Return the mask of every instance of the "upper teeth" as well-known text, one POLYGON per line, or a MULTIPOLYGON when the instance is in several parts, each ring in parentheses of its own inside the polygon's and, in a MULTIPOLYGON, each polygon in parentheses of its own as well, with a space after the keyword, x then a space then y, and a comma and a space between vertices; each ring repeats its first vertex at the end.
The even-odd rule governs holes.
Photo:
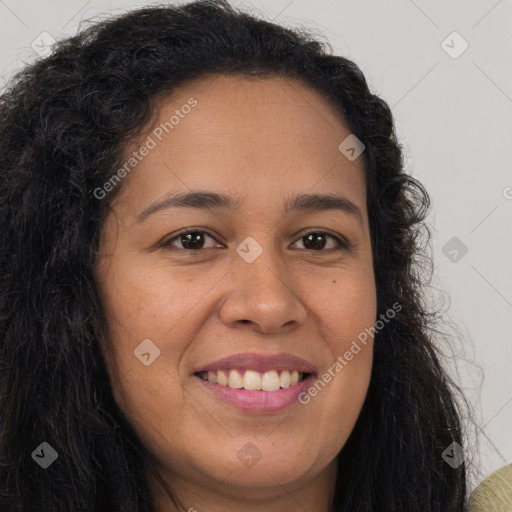
POLYGON ((260 372, 252 370, 240 370, 233 369, 229 370, 207 371, 199 372, 199 376, 204 380, 223 386, 238 389, 270 391, 274 391, 280 388, 286 388, 297 383, 304 378, 304 374, 295 370, 293 371, 284 370, 279 372, 276 370, 272 370, 264 372, 260 372))

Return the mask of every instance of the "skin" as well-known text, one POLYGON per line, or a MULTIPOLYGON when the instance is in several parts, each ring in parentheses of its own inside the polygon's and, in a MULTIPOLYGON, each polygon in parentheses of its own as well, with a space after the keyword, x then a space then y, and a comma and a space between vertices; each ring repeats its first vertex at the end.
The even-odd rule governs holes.
MULTIPOLYGON (((306 405, 296 403, 281 412, 259 414, 245 412, 217 400, 193 374, 197 367, 240 352, 290 353, 314 363, 319 375, 328 370, 364 329, 373 326, 376 319, 376 297, 362 157, 350 162, 337 147, 351 133, 341 115, 329 101, 299 81, 277 77, 258 79, 218 76, 192 81, 156 103, 159 115, 155 126, 166 120, 193 96, 198 104, 164 137, 124 180, 102 227, 100 253, 95 271, 108 323, 108 345, 105 355, 116 400, 147 449, 153 466, 181 502, 184 510, 211 511, 294 511, 331 512, 337 466, 336 457, 353 428, 366 396, 372 364, 373 339, 306 405), (136 218, 145 208, 171 192, 189 192, 197 189, 231 194, 240 199, 239 209, 165 208, 136 223, 136 218), (362 218, 337 210, 291 212, 283 217, 282 210, 286 198, 297 193, 337 194, 346 197, 360 209, 362 218), (328 236, 320 250, 303 238, 307 234, 326 230, 347 240, 351 248, 336 251, 336 240, 328 236), (237 254, 236 247, 250 235, 264 250, 256 260, 249 264, 237 254), (134 349, 148 338, 162 351, 148 367, 134 357, 134 349), (194 246, 177 237, 169 247, 160 245, 190 227, 208 231, 194 246), (262 456, 256 464, 248 468, 236 455, 250 441, 262 456)), ((178 511, 155 478, 147 473, 158 512, 178 511)), ((140 148, 150 131, 133 145, 140 148)), ((127 157, 134 148, 126 148, 127 157)))

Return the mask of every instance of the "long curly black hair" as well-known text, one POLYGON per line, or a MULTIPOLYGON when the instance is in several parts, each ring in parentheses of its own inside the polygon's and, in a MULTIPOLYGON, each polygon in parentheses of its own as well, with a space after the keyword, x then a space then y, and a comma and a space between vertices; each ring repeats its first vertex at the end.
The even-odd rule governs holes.
POLYGON ((25 67, 13 77, 0 98, 0 511, 25 512, 101 511, 110 512, 150 512, 154 510, 145 475, 147 461, 143 445, 116 405, 101 350, 105 331, 105 320, 93 271, 99 245, 99 234, 105 212, 123 184, 99 202, 94 193, 118 170, 124 149, 154 117, 153 99, 193 79, 218 74, 292 77, 310 85, 342 111, 350 129, 367 147, 362 155, 366 173, 368 207, 379 315, 398 302, 403 308, 375 337, 373 370, 367 397, 354 429, 338 457, 338 472, 334 507, 339 511, 447 512, 464 510, 467 502, 467 469, 464 463, 454 468, 443 460, 442 453, 453 442, 464 444, 459 388, 449 379, 434 341, 436 315, 427 309, 425 269, 429 264, 423 241, 431 235, 425 221, 430 198, 420 183, 405 172, 402 151, 396 137, 391 111, 383 100, 371 93, 361 70, 347 58, 332 55, 329 45, 314 38, 306 29, 287 29, 235 9, 223 0, 204 0, 183 5, 146 7, 94 23, 76 36, 58 42, 49 56, 25 67), (44 471, 32 458, 32 452, 45 441, 58 451, 58 459, 44 471))

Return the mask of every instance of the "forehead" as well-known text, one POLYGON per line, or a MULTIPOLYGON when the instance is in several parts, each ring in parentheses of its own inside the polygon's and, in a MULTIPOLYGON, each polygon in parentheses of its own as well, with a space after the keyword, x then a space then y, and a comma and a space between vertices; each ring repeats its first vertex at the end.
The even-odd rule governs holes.
POLYGON ((154 122, 125 153, 126 158, 151 139, 151 148, 129 176, 125 197, 132 206, 146 204, 165 192, 196 189, 232 191, 234 195, 246 198, 266 196, 274 192, 287 195, 292 189, 302 192, 345 192, 361 198, 365 196, 363 159, 349 161, 338 149, 339 144, 351 134, 337 107, 319 93, 299 81, 280 77, 250 78, 239 76, 214 75, 188 83, 172 93, 154 100, 154 122))
MULTIPOLYGON (((186 84, 169 95, 160 95, 153 100, 153 108, 158 117, 155 125, 164 129, 165 133, 171 132, 177 136, 179 131, 185 138, 193 129, 195 137, 226 134, 228 138, 217 141, 223 145, 243 143, 247 150, 255 152, 260 148, 266 149, 281 144, 283 153, 291 148, 284 143, 291 142, 293 147, 299 141, 306 147, 329 144, 331 136, 337 139, 340 134, 350 133, 339 107, 305 83, 291 78, 277 76, 259 77, 212 75, 186 84), (161 125, 170 121, 173 126, 166 129, 161 125), (197 104, 191 110, 186 106, 192 101, 197 104), (190 120, 186 123, 181 123, 185 118, 190 120)), ((174 137, 174 143, 179 145, 179 140, 174 137)))

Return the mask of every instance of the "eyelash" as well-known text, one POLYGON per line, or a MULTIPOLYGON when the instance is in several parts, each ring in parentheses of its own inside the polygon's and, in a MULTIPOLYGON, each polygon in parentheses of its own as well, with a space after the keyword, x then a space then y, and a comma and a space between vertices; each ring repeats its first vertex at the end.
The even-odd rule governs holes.
MULTIPOLYGON (((318 234, 325 235, 335 240, 337 244, 337 247, 329 249, 313 250, 315 249, 303 249, 303 250, 314 253, 327 253, 350 249, 350 244, 342 238, 325 231, 319 230, 310 230, 299 237, 297 241, 311 234, 318 234)), ((218 243, 214 236, 204 230, 190 228, 180 232, 160 245, 164 248, 170 248, 189 253, 199 253, 205 250, 213 248, 189 249, 170 246, 172 242, 187 234, 195 233, 206 234, 218 243)))

